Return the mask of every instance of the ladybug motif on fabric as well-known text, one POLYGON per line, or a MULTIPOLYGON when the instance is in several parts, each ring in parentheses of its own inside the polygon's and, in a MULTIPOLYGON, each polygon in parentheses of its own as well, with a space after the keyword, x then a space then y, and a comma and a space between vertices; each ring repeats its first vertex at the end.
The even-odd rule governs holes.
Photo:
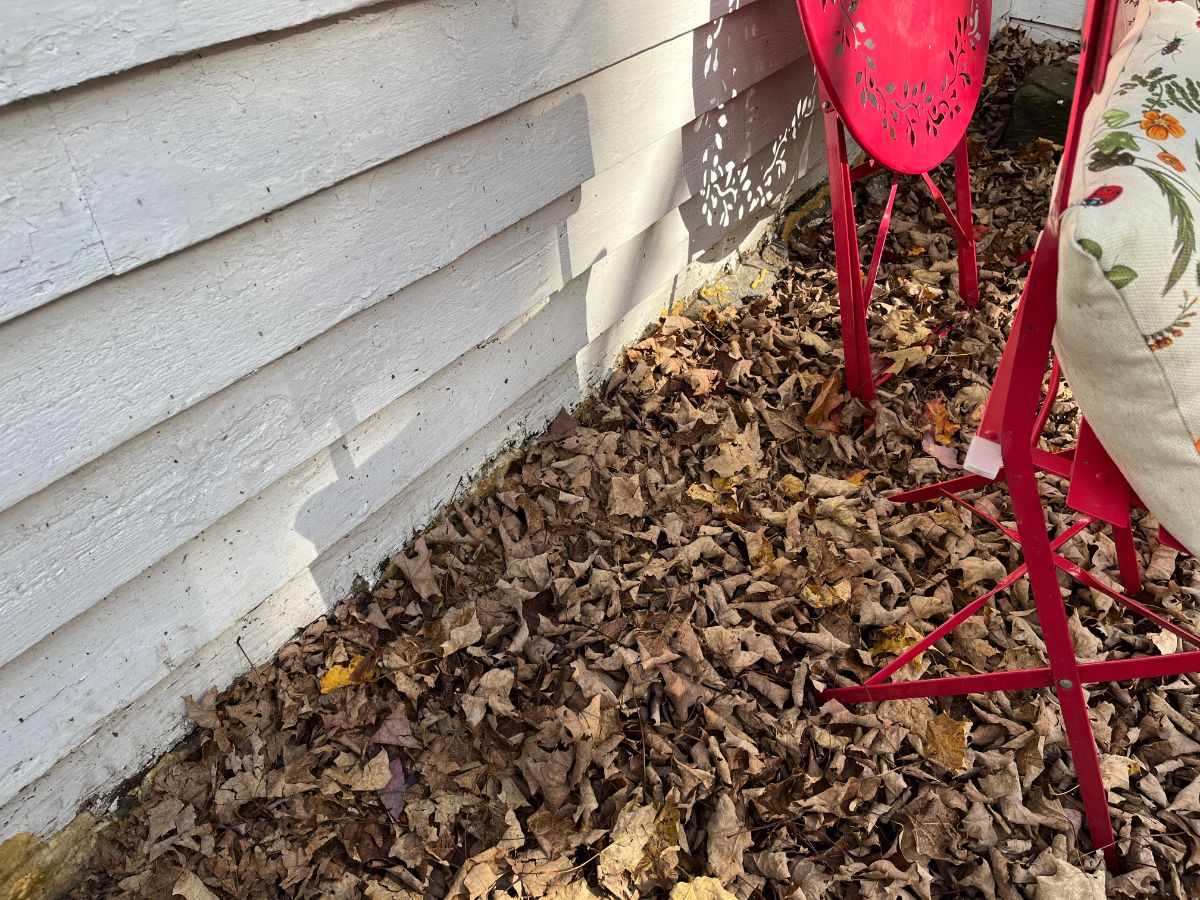
POLYGON ((1087 197, 1082 200, 1078 201, 1075 205, 1086 207, 1099 207, 1107 205, 1114 201, 1122 195, 1124 189, 1120 186, 1114 185, 1109 185, 1098 188, 1087 197))

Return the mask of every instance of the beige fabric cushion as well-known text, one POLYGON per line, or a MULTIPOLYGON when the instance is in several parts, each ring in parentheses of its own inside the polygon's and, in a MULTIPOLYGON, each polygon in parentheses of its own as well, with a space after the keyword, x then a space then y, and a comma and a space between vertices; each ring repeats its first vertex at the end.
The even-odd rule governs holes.
POLYGON ((1200 217, 1200 38, 1195 4, 1190 0, 1143 2, 1111 63, 1105 88, 1089 107, 1078 166, 1074 176, 1070 208, 1061 220, 1060 265, 1056 346, 1073 393, 1100 440, 1155 517, 1193 554, 1200 550, 1200 255, 1197 251, 1197 221, 1200 217))

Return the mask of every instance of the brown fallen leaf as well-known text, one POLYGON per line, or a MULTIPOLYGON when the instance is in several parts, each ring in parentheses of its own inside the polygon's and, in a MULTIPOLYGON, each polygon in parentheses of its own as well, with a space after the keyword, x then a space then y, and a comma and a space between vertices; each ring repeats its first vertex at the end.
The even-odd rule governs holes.
POLYGON ((925 403, 925 416, 929 423, 933 438, 938 444, 947 445, 951 443, 955 434, 962 428, 952 421, 944 399, 940 397, 925 403))
POLYGON ((1034 900, 1106 900, 1106 887, 1105 874, 1103 870, 1088 874, 1063 860, 1055 858, 1056 871, 1051 875, 1037 876, 1034 900))
POLYGON ((945 713, 937 715, 929 724, 925 736, 926 748, 930 757, 953 773, 958 773, 963 770, 968 734, 970 730, 970 721, 956 719, 945 713))
POLYGON ((838 433, 842 427, 835 417, 835 412, 844 401, 845 397, 841 390, 841 374, 835 371, 826 377, 804 420, 806 427, 817 432, 838 433))
POLYGON ((219 900, 218 896, 210 890, 198 876, 191 872, 185 871, 180 876, 172 887, 172 896, 180 897, 184 900, 219 900))
POLYGON ((398 819, 405 807, 407 790, 413 782, 407 777, 402 761, 398 758, 390 760, 388 767, 388 778, 385 784, 377 789, 380 800, 393 819, 398 819))
POLYGON ((720 881, 715 878, 705 876, 696 878, 689 882, 679 882, 672 889, 669 900, 736 900, 736 896, 725 889, 720 881))

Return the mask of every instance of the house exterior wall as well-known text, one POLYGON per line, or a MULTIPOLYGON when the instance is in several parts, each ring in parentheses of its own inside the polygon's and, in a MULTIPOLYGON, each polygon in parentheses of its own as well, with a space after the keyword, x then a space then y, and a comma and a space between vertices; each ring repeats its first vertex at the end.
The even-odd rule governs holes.
POLYGON ((405 0, 397 2, 242 0, 49 0, 0 13, 0 622, 0 841, 18 831, 52 832, 142 768, 186 732, 181 697, 225 685, 348 594, 355 574, 370 575, 495 455, 586 397, 659 311, 696 288, 783 203, 824 174, 814 79, 792 0, 405 0))
POLYGON ((1036 40, 1052 39, 1079 41, 1086 0, 1005 0, 1011 7, 1009 17, 1012 22, 1027 29, 1036 40))

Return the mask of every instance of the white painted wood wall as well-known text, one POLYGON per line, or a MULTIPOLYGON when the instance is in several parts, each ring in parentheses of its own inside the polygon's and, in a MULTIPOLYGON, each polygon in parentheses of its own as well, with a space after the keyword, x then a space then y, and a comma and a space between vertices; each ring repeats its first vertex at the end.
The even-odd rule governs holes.
POLYGON ((1078 40, 1083 17, 1086 0, 1002 0, 1009 8, 1008 17, 1014 24, 1022 26, 1038 41, 1051 38, 1063 40, 1078 40))
POLYGON ((812 77, 792 0, 408 0, 382 4, 365 0, 43 0, 0 8, 0 698, 0 840, 22 830, 49 833, 143 767, 185 733, 181 696, 224 685, 248 666, 235 640, 258 663, 347 594, 355 574, 370 574, 502 447, 542 428, 560 407, 578 404, 661 308, 695 288, 755 224, 823 172, 812 77))

